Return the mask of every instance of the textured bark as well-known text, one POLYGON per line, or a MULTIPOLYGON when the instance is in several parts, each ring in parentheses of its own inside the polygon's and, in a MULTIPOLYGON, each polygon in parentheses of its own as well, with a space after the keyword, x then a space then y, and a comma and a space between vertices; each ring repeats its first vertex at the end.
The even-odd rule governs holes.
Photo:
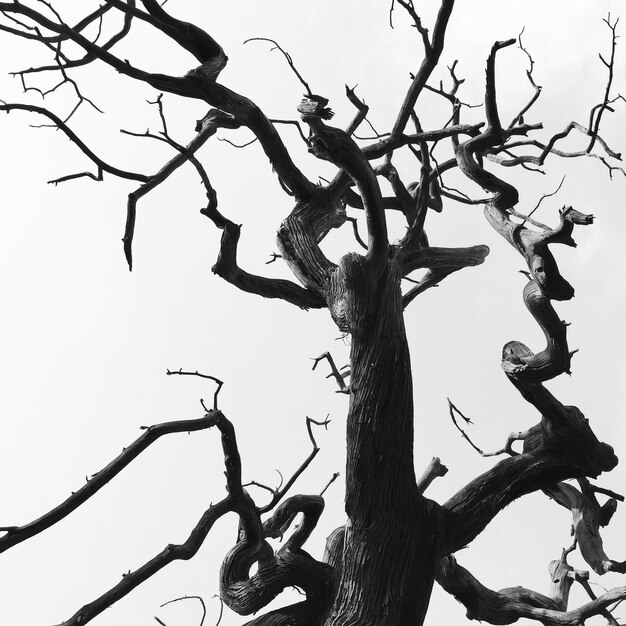
MULTIPOLYGON (((233 610, 242 615, 248 615, 256 612, 265 606, 287 587, 292 586, 302 590, 307 595, 306 610, 299 603, 294 610, 298 615, 308 615, 306 623, 319 624, 328 607, 329 599, 333 597, 335 577, 332 567, 314 560, 302 547, 315 527, 324 507, 323 499, 319 496, 298 495, 290 498, 277 508, 272 517, 263 524, 254 505, 240 513, 241 524, 238 542, 225 558, 221 569, 220 594, 225 603, 233 610), (302 522, 287 540, 282 548, 275 553, 265 538, 280 538, 300 512, 303 516, 302 522), (257 572, 250 575, 253 564, 258 564, 257 572)), ((289 623, 283 619, 294 618, 291 609, 286 615, 281 613, 274 615, 269 622, 256 622, 272 624, 289 623)))
POLYGON ((351 390, 347 429, 346 509, 348 520, 344 535, 339 590, 326 626, 421 624, 427 607, 433 580, 437 543, 436 517, 429 503, 417 490, 413 465, 413 407, 410 362, 402 315, 399 263, 392 261, 380 279, 373 278, 365 258, 350 254, 342 260, 335 280, 343 285, 340 301, 331 310, 342 312, 336 321, 351 334, 351 390))
POLYGON ((544 491, 559 504, 572 511, 572 533, 577 540, 581 555, 594 572, 601 575, 611 571, 626 573, 626 561, 620 562, 609 558, 605 551, 600 533, 600 527, 608 524, 617 506, 617 500, 611 497, 604 505, 600 506, 589 483, 586 479, 580 479, 581 491, 566 483, 557 483, 544 491))
POLYGON ((626 599, 626 587, 616 588, 574 610, 567 610, 570 587, 576 578, 584 578, 585 573, 576 571, 567 563, 566 551, 560 560, 552 561, 549 568, 551 583, 548 596, 522 587, 505 588, 498 591, 494 591, 484 586, 467 570, 459 565, 452 555, 442 559, 437 568, 437 580, 442 587, 466 607, 468 619, 483 621, 496 625, 510 624, 524 618, 540 621, 546 626, 581 626, 588 619, 596 615, 603 615, 611 624, 616 623, 607 608, 626 599))
POLYGON ((290 605, 263 615, 251 621, 244 624, 244 626, 314 626, 320 623, 317 618, 318 611, 312 606, 310 602, 306 601, 290 605))
POLYGON ((609 471, 617 465, 617 459, 611 447, 598 441, 585 418, 576 407, 563 407, 564 411, 560 414, 544 415, 541 423, 531 429, 524 442, 524 453, 501 461, 492 468, 469 483, 443 505, 447 511, 446 531, 442 550, 443 554, 454 552, 472 541, 504 507, 523 495, 550 486, 556 480, 587 475, 595 476, 604 471, 609 471))

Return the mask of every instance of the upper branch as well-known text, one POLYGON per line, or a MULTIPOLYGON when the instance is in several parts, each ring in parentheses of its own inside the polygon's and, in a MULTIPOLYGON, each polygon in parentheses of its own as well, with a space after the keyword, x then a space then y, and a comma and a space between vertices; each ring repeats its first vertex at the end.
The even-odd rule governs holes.
POLYGON ((591 137, 586 150, 587 154, 591 152, 597 140, 603 113, 607 110, 611 110, 610 106, 611 102, 611 91, 614 75, 615 54, 617 45, 617 35, 616 30, 618 19, 611 23, 610 16, 604 20, 611 32, 611 51, 609 61, 606 61, 601 54, 598 56, 607 69, 608 73, 603 100, 598 106, 593 108, 590 114, 588 133, 591 137))
POLYGON ((288 586, 295 586, 306 592, 310 613, 322 613, 331 599, 334 582, 332 566, 317 561, 301 548, 315 527, 324 507, 324 500, 319 496, 298 495, 288 499, 279 506, 270 519, 261 525, 257 514, 251 514, 243 518, 238 542, 225 558, 220 572, 220 594, 225 603, 238 614, 247 615, 257 611, 265 606, 288 586), (267 541, 266 537, 281 538, 298 514, 303 514, 303 520, 281 549, 275 553, 267 541), (250 568, 257 561, 259 566, 257 572, 251 575, 250 568))
MULTIPOLYGON (((55 22, 34 9, 20 3, 11 3, 1 2, 0 11, 10 15, 17 14, 26 16, 40 26, 77 44, 94 57, 102 61, 128 77, 145 82, 158 90, 190 98, 200 99, 234 116, 243 125, 247 126, 257 137, 280 179, 296 197, 307 198, 314 189, 314 185, 303 175, 293 162, 280 136, 272 124, 257 106, 250 100, 215 82, 215 75, 210 71, 192 71, 182 78, 161 74, 150 73, 132 66, 128 61, 122 60, 62 22, 55 22)), ((195 49, 194 53, 203 56, 211 46, 210 42, 193 29, 187 31, 185 23, 170 18, 169 27, 174 29, 171 36, 179 43, 186 42, 187 49, 195 49)), ((150 9, 160 16, 156 2, 149 2, 150 9)), ((157 17, 161 22, 168 21, 161 17, 157 17)), ((126 4, 120 3, 126 9, 126 4)))
POLYGON ((442 0, 433 30, 432 41, 425 51, 425 57, 405 97, 391 133, 391 138, 397 138, 403 133, 418 98, 433 71, 437 65, 444 46, 445 34, 448 23, 454 4, 454 0, 442 0))
POLYGON ((206 32, 194 24, 176 19, 167 13, 156 0, 141 0, 148 13, 147 14, 120 0, 104 0, 110 5, 128 14, 143 20, 149 23, 172 39, 179 45, 190 53, 202 64, 201 68, 215 79, 219 73, 225 66, 228 60, 222 47, 206 32))
POLYGON ((386 221, 382 204, 382 197, 376 176, 366 157, 353 140, 343 130, 325 125, 320 117, 313 114, 304 113, 303 117, 304 121, 309 124, 313 133, 309 139, 310 149, 318 158, 330 161, 345 171, 355 183, 361 193, 365 210, 368 229, 368 245, 367 258, 375 272, 381 271, 386 261, 388 245, 386 221))
POLYGON ((72 142, 93 162, 97 165, 99 169, 121 178, 145 182, 149 180, 149 176, 142 174, 126 171, 110 165, 101 159, 70 129, 68 125, 56 115, 47 109, 33 105, 20 104, 14 103, 0 103, 0 111, 5 111, 8 113, 12 111, 23 111, 37 113, 46 117, 52 121, 56 127, 63 131, 72 142))
MULTIPOLYGON (((33 67, 19 71, 18 74, 23 77, 24 75, 51 71, 62 71, 83 66, 92 62, 96 57, 91 53, 87 53, 79 59, 66 59, 62 62, 58 59, 54 65, 48 65, 33 67)), ((99 45, 104 50, 109 50, 127 36, 130 31, 133 17, 132 13, 127 13, 124 18, 122 27, 105 42, 99 45)), ((79 32, 92 21, 90 15, 78 25, 72 28, 73 31, 79 32)), ((97 18, 101 19, 104 14, 112 8, 112 4, 102 6, 97 18)), ((134 5, 134 0, 130 0, 128 6, 134 5)), ((59 46, 57 48, 58 56, 60 56, 60 51, 59 46)))
POLYGON ((488 126, 486 130, 479 135, 459 145, 456 154, 458 165, 462 172, 469 178, 480 185, 486 190, 494 194, 491 204, 498 210, 503 210, 513 207, 518 201, 519 196, 517 190, 512 186, 484 169, 475 159, 475 154, 479 154, 494 146, 502 144, 512 133, 514 129, 503 130, 498 113, 495 80, 495 60, 497 51, 512 44, 515 40, 509 40, 504 42, 496 42, 493 46, 487 62, 485 104, 488 126))

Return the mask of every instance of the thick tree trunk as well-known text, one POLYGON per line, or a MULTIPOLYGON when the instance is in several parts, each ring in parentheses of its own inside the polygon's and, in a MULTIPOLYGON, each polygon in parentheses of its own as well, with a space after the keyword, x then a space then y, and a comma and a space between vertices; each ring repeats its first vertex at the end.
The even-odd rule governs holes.
POLYGON ((343 558, 337 559, 340 569, 339 589, 332 609, 325 623, 329 626, 401 626, 421 624, 427 608, 433 581, 437 545, 435 525, 428 502, 417 491, 413 463, 413 404, 410 360, 403 320, 399 276, 393 260, 381 276, 373 277, 365 258, 354 255, 343 259, 339 272, 342 278, 342 319, 351 336, 351 391, 347 430, 346 509, 348 518, 343 545, 343 558))

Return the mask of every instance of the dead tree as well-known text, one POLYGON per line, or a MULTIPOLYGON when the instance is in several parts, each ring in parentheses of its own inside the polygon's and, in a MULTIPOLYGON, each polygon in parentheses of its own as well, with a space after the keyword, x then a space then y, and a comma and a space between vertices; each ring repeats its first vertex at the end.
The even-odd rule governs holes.
MULTIPOLYGON (((458 563, 453 555, 475 539, 503 508, 524 495, 541 490, 574 513, 575 540, 595 573, 626 570, 624 562, 605 554, 598 527, 608 524, 620 495, 601 505, 595 497, 607 491, 589 482, 618 464, 611 446, 598 440, 581 410, 557 400, 543 383, 570 371, 571 356, 566 327, 552 303, 572 299, 575 290, 560 273, 553 251, 555 243, 574 246, 573 229, 592 224, 593 216, 566 205, 551 228, 518 211, 519 191, 485 165, 538 168, 554 157, 595 157, 612 173, 621 174, 620 157, 601 135, 602 117, 624 98, 613 91, 617 20, 607 18, 611 55, 601 58, 607 72, 606 89, 585 124, 570 121, 559 134, 543 137, 541 123, 526 123, 540 92, 530 67, 527 76, 533 94, 508 123, 500 115, 495 73, 500 51, 521 41, 496 41, 487 60, 483 121, 465 124, 456 65, 450 67, 451 88, 430 84, 442 54, 454 0, 442 0, 433 26, 427 29, 411 0, 392 2, 391 12, 407 11, 423 48, 423 60, 412 78, 390 130, 367 141, 354 138, 369 110, 351 88, 345 94, 357 111, 344 130, 331 124, 333 113, 326 98, 314 93, 287 51, 273 41, 306 91, 298 109, 300 120, 270 120, 252 100, 221 83, 220 75, 229 60, 218 41, 200 26, 179 19, 155 0, 108 0, 74 20, 65 20, 53 2, 16 0, 0 3, 0 32, 42 46, 50 62, 16 71, 26 90, 34 90, 41 75, 52 74, 75 90, 75 107, 64 117, 33 103, 1 102, 0 112, 31 112, 66 135, 95 167, 95 172, 70 173, 51 182, 60 183, 86 176, 98 181, 113 175, 139 184, 128 196, 123 250, 131 270, 137 204, 181 166, 193 167, 205 188, 207 202, 201 213, 223 234, 213 272, 242 291, 309 309, 327 309, 336 327, 350 339, 350 370, 341 370, 328 358, 340 390, 350 394, 346 436, 345 500, 346 524, 329 536, 325 555, 317 559, 303 549, 325 508, 322 495, 286 495, 318 451, 311 419, 306 422, 313 449, 296 473, 261 507, 244 487, 234 429, 215 402, 202 418, 154 425, 57 508, 27 524, 2 527, 1 552, 49 528, 83 504, 161 435, 215 427, 221 434, 226 472, 227 497, 208 508, 183 544, 172 544, 63 622, 66 626, 85 624, 175 560, 193 558, 216 521, 231 511, 240 517, 237 542, 224 558, 220 576, 220 597, 229 608, 242 615, 256 614, 287 587, 303 591, 303 601, 256 617, 247 624, 349 626, 423 624, 434 580, 466 606, 469 618, 505 625, 524 617, 551 624, 580 624, 595 614, 614 621, 609 609, 626 597, 626 586, 614 589, 575 609, 568 607, 569 588, 577 580, 588 587, 586 573, 574 570, 567 562, 568 549, 551 565, 552 587, 547 595, 520 587, 491 591, 458 563), (442 247, 430 245, 424 228, 430 211, 441 212, 448 201, 481 207, 488 223, 522 256, 527 266, 523 301, 546 337, 546 347, 536 353, 517 340, 503 346, 502 367, 509 380, 540 418, 527 432, 513 434, 500 452, 508 455, 441 504, 426 498, 423 490, 445 469, 435 461, 418 481, 414 469, 414 410, 412 373, 403 312, 419 295, 454 273, 485 262, 488 246, 442 247), (238 264, 237 254, 241 228, 218 208, 217 192, 197 153, 217 133, 246 127, 262 148, 293 208, 277 230, 278 257, 291 271, 297 281, 269 278, 248 272, 238 264), (162 130, 135 134, 169 144, 175 155, 152 175, 124 170, 101 158, 71 127, 77 107, 92 104, 73 77, 76 69, 99 63, 153 88, 162 130), (196 59, 184 77, 146 71, 114 52, 119 43, 131 37, 137 24, 156 30, 196 59), (209 107, 190 142, 180 143, 170 135, 162 94, 203 102, 209 107), (286 123, 297 128, 313 157, 336 165, 335 178, 320 185, 310 180, 296 163, 278 130, 286 123), (322 250, 326 235, 351 220, 361 252, 348 251, 336 264, 322 250), (447 123, 425 130, 419 120, 421 96, 434 92, 450 111, 447 123), (474 199, 445 185, 448 172, 456 169, 485 190, 486 198, 474 199), (406 231, 398 242, 389 241, 387 216, 393 210, 404 216, 406 231), (408 154, 414 161, 414 179, 406 185, 394 162, 408 154), (278 551, 266 540, 284 535, 299 514, 303 520, 278 551), (560 142, 574 130, 582 136, 579 150, 564 149, 560 142), (366 234, 362 238, 350 210, 365 217, 366 234), (379 179, 386 179, 393 194, 384 196, 379 179), (512 447, 515 440, 523 441, 521 453, 512 447), (564 481, 578 479, 581 490, 564 481)), ((462 412, 450 405, 455 424, 462 412)))

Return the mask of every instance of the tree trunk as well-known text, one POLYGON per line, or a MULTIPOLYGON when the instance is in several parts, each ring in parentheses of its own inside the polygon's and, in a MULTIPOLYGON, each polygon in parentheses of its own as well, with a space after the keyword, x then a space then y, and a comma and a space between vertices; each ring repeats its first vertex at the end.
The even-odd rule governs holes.
POLYGON ((435 517, 428 502, 417 491, 413 463, 413 404, 410 360, 403 319, 399 269, 392 259, 379 277, 373 277, 365 258, 351 255, 343 259, 338 273, 341 277, 341 326, 351 334, 351 390, 347 429, 346 510, 348 518, 343 544, 343 557, 337 559, 340 570, 339 589, 325 626, 401 626, 422 624, 429 600, 433 581, 437 546, 435 517))

